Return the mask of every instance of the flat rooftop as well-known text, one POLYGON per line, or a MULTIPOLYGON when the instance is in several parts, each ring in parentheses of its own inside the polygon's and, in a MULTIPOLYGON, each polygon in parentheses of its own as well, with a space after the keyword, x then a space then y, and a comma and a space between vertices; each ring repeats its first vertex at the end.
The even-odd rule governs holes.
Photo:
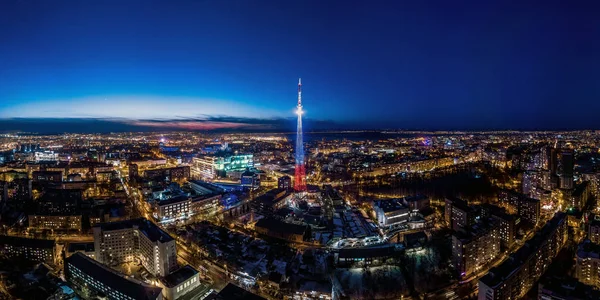
POLYGON ((267 300, 262 297, 252 293, 236 285, 230 283, 218 293, 216 299, 223 300, 267 300))
POLYGON ((137 227, 142 233, 152 241, 168 242, 174 239, 166 232, 156 225, 150 221, 144 218, 138 218, 136 219, 126 220, 124 221, 112 222, 96 224, 94 227, 100 227, 104 231, 111 231, 137 227))
POLYGON ((190 265, 186 265, 173 272, 161 279, 161 280, 166 287, 171 288, 176 286, 184 282, 197 274, 199 272, 190 265))
POLYGON ((72 265, 82 272, 91 276, 106 285, 134 299, 158 299, 161 295, 162 289, 142 282, 125 277, 125 276, 78 252, 74 254, 66 259, 66 265, 72 265))
POLYGON ((55 248, 55 241, 53 240, 39 239, 35 239, 19 237, 12 236, 0 235, 0 244, 16 246, 22 247, 39 248, 55 248))
POLYGON ((501 264, 498 266, 491 269, 485 276, 480 279, 480 281, 490 287, 495 287, 509 277, 516 271, 522 267, 524 263, 528 260, 530 256, 534 255, 539 247, 548 241, 549 236, 556 230, 561 223, 565 222, 566 217, 566 213, 559 212, 540 230, 520 248, 501 264))

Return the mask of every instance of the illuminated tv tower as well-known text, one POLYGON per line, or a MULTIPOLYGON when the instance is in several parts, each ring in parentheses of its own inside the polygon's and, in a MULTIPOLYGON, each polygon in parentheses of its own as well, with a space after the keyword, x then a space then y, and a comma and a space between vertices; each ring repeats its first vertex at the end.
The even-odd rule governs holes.
POLYGON ((303 139, 302 122, 302 113, 303 115, 301 96, 301 78, 299 78, 298 85, 298 100, 296 114, 298 115, 297 124, 296 149, 295 147, 295 167, 294 188, 296 192, 302 192, 306 190, 306 185, 304 157, 303 139))

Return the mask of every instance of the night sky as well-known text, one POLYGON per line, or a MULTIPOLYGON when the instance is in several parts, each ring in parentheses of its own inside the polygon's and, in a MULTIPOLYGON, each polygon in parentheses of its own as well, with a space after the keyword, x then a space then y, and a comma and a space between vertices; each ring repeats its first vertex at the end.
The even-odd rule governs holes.
POLYGON ((0 8, 0 130, 79 130, 69 124, 86 123, 86 130, 165 129, 293 130, 297 79, 303 77, 306 129, 563 129, 600 128, 600 1, 331 1, 205 0, 185 1, 1 0, 0 8))

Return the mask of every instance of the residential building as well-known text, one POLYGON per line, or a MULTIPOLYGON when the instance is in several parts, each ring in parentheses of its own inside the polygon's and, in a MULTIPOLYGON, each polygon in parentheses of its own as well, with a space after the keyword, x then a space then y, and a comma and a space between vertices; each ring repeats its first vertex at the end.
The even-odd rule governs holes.
POLYGON ((54 240, 34 239, 10 236, 0 235, 0 250, 4 256, 11 258, 23 258, 27 260, 38 262, 53 263, 56 257, 56 245, 54 240))
POLYGON ((461 278, 467 277, 476 272, 489 263, 493 261, 500 252, 500 222, 495 222, 493 219, 475 224, 466 230, 455 231, 452 236, 452 252, 454 264, 461 278))
POLYGON ((592 243, 590 240, 586 240, 579 244, 576 254, 576 276, 579 281, 587 285, 595 286, 596 288, 600 288, 600 245, 592 243))
POLYGON ((568 228, 566 214, 559 211, 549 222, 521 247, 498 266, 491 269, 484 277, 480 278, 478 285, 478 300, 490 300, 519 299, 525 295, 533 285, 547 269, 566 242, 568 238, 568 228))
POLYGON ((445 219, 450 228, 456 231, 470 226, 475 223, 475 220, 478 214, 474 207, 469 206, 467 202, 461 199, 455 198, 447 198, 445 201, 445 219))
POLYGON ((76 230, 80 231, 82 228, 82 214, 75 214, 73 215, 28 215, 29 225, 28 229, 35 230, 76 230))

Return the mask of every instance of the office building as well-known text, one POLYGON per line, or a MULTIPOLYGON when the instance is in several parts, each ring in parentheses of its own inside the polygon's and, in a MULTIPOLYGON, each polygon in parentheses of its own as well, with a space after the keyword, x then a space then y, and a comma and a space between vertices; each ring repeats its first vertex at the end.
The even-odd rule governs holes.
POLYGON ((53 151, 44 151, 42 152, 35 152, 34 156, 36 162, 45 161, 58 161, 58 153, 56 153, 53 151))
POLYGON ((96 258, 99 262, 111 265, 126 262, 134 262, 136 257, 141 261, 142 265, 152 274, 156 276, 164 276, 177 269, 176 242, 171 236, 153 223, 143 218, 124 221, 98 224, 93 227, 94 243, 96 258))
POLYGON ((478 287, 478 300, 492 300, 519 299, 525 295, 533 285, 547 269, 566 242, 568 238, 568 227, 565 213, 559 212, 539 231, 529 240, 500 265, 491 269, 486 275, 479 280, 478 287))
POLYGON ((159 221, 165 221, 179 219, 185 219, 193 214, 192 209, 192 198, 184 195, 156 202, 156 206, 157 216, 159 221))
POLYGON ((600 288, 600 245, 592 243, 590 240, 586 240, 579 244, 576 254, 576 276, 579 281, 587 285, 595 286, 596 288, 600 288))
POLYGON ((22 258, 30 261, 50 263, 54 263, 56 256, 56 245, 54 240, 34 239, 10 236, 0 235, 0 248, 3 255, 9 258, 22 258))
POLYGON ((400 199, 392 199, 388 200, 378 200, 374 201, 373 206, 377 219, 378 223, 380 227, 388 227, 404 223, 407 223, 410 217, 410 208, 404 205, 400 199))
POLYGON ((253 154, 241 154, 237 155, 229 154, 224 154, 219 156, 208 156, 194 157, 192 160, 192 176, 195 178, 202 178, 213 179, 221 177, 227 177, 229 172, 243 172, 248 168, 252 168, 254 165, 253 154))
POLYGON ((259 177, 257 173, 249 170, 245 170, 241 175, 241 180, 240 178, 241 185, 242 187, 252 189, 257 189, 260 185, 260 181, 259 177))
POLYGON ((169 300, 174 300, 179 299, 193 290, 200 287, 200 281, 199 272, 190 265, 185 265, 187 266, 182 267, 159 280, 159 285, 163 288, 162 291, 164 299, 169 300))
POLYGON ((65 259, 65 276, 67 280, 84 299, 115 299, 138 300, 159 300, 163 299, 161 288, 150 285, 133 279, 117 272, 87 256, 81 253, 76 253, 65 259))

